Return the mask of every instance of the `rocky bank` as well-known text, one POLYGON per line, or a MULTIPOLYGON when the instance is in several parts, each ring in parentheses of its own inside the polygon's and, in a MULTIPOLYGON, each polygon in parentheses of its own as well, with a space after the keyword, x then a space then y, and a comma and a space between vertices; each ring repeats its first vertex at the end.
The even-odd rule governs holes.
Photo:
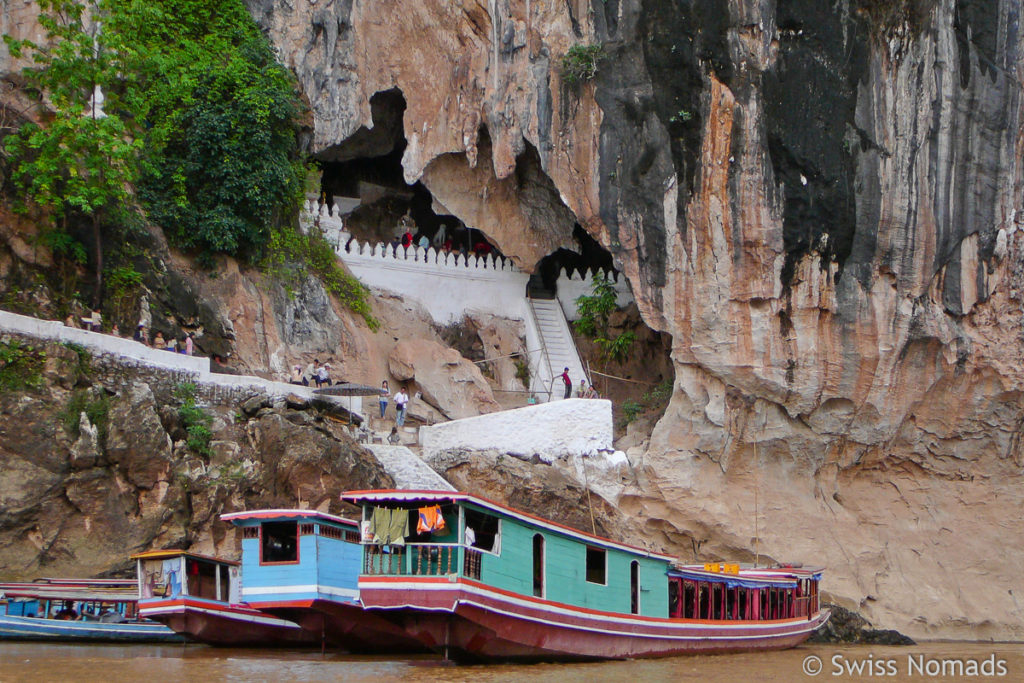
POLYGON ((182 381, 172 373, 143 367, 130 367, 109 356, 93 357, 80 349, 58 344, 40 345, 6 335, 0 342, 6 351, 16 344, 24 356, 17 364, 4 364, 4 382, 15 376, 29 385, 0 392, 0 574, 9 580, 30 580, 40 576, 95 576, 134 570, 127 555, 154 547, 186 548, 237 558, 241 546, 229 526, 219 521, 220 513, 256 508, 305 506, 342 513, 339 491, 392 486, 392 479, 370 453, 353 441, 335 417, 301 401, 271 401, 258 395, 219 401, 214 393, 199 391, 193 400, 209 421, 210 438, 204 447, 191 446, 188 422, 182 411, 182 381))

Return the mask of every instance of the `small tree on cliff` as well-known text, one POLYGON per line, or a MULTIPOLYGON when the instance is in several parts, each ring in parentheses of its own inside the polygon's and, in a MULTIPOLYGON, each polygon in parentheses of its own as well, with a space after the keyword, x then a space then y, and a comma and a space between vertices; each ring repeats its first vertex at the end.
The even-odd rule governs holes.
MULTIPOLYGON (((3 37, 14 57, 31 56, 36 65, 23 70, 27 85, 39 97, 41 124, 29 123, 5 140, 5 146, 13 161, 12 181, 28 200, 45 210, 52 223, 48 241, 57 253, 84 262, 84 252, 70 236, 70 223, 79 215, 91 223, 95 280, 94 306, 100 306, 103 266, 102 226, 128 203, 130 185, 136 178, 138 143, 132 140, 127 123, 117 114, 103 114, 96 100, 101 92, 115 95, 121 74, 128 72, 119 51, 96 29, 90 31, 85 24, 86 6, 72 0, 39 0, 41 24, 47 32, 46 45, 3 37), (48 98, 52 114, 41 105, 48 98)), ((88 9, 98 19, 99 5, 90 2, 88 9)), ((106 103, 109 110, 118 111, 116 97, 106 103)))
POLYGON ((575 301, 577 308, 578 318, 574 325, 577 332, 592 339, 601 350, 605 363, 611 360, 622 362, 627 356, 636 338, 633 332, 629 331, 613 336, 609 329, 609 318, 616 309, 617 293, 612 282, 606 277, 594 277, 592 281, 592 293, 588 295, 580 295, 575 301))

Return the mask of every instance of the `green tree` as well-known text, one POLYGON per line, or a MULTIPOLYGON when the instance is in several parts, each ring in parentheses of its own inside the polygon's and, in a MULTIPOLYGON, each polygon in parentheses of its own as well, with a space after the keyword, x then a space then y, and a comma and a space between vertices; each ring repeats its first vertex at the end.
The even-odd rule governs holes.
POLYGON ((631 330, 618 335, 611 335, 608 325, 610 316, 617 308, 616 300, 617 296, 613 283, 606 277, 593 277, 591 295, 580 295, 575 301, 578 317, 574 325, 577 332, 593 339, 602 352, 605 362, 612 360, 620 363, 626 359, 637 337, 631 330))
POLYGON ((206 255, 225 253, 258 260, 276 226, 286 225, 294 217, 307 173, 297 143, 299 115, 302 109, 294 79, 282 64, 239 0, 211 3, 205 0, 109 0, 112 8, 104 28, 131 39, 135 72, 130 105, 136 117, 144 122, 146 143, 139 193, 152 219, 163 227, 173 242, 206 255))
MULTIPOLYGON (((92 228, 96 288, 93 305, 99 306, 102 291, 103 251, 102 229, 104 221, 119 212, 129 200, 130 185, 136 178, 139 141, 131 139, 128 123, 119 115, 104 115, 92 102, 97 93, 115 93, 126 65, 103 33, 85 24, 86 9, 96 18, 103 13, 97 2, 82 4, 73 0, 40 0, 40 22, 47 34, 47 41, 41 45, 28 40, 16 40, 5 34, 4 39, 14 57, 31 56, 35 66, 24 69, 25 82, 39 94, 41 124, 28 123, 4 141, 13 162, 12 181, 28 200, 43 208, 58 233, 48 238, 57 251, 78 258, 82 255, 68 240, 69 223, 78 215, 88 218, 92 228), (51 112, 42 105, 48 98, 51 112)), ((107 102, 107 108, 117 111, 117 98, 107 102)))

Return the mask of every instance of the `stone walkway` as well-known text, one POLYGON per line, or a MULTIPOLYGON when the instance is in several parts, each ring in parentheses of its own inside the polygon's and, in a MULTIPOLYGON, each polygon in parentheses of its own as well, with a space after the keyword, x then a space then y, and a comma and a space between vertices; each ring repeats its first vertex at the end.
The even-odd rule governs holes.
POLYGON ((375 445, 367 445, 368 448, 394 480, 396 489, 415 489, 456 491, 456 489, 405 446, 375 445))

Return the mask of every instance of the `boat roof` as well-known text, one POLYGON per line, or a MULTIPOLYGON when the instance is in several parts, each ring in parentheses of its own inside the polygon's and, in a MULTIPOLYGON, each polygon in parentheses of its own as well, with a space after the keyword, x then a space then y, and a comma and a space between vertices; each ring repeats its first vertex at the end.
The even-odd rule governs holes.
POLYGON ((807 578, 820 579, 824 567, 740 567, 737 573, 708 571, 703 564, 700 565, 674 565, 668 572, 670 576, 706 581, 715 581, 740 584, 750 587, 764 586, 769 587, 789 586, 798 580, 807 578))
POLYGON ((235 566, 239 566, 240 562, 212 556, 175 549, 157 549, 131 555, 131 559, 142 560, 172 559, 178 557, 184 557, 222 564, 235 566))
POLYGON ((242 511, 224 514, 219 517, 224 521, 229 521, 238 526, 242 526, 241 522, 251 521, 286 520, 300 520, 321 521, 358 528, 358 522, 349 519, 315 510, 305 509, 269 509, 265 510, 242 511))
POLYGON ((343 493, 340 498, 352 502, 382 502, 387 501, 410 502, 459 502, 470 503, 534 525, 550 529, 586 542, 600 545, 669 562, 677 559, 672 556, 654 552, 640 547, 622 543, 564 525, 508 506, 486 498, 459 492, 428 490, 358 490, 343 493))
POLYGON ((42 600, 65 600, 115 602, 137 602, 138 583, 134 580, 119 580, 113 585, 103 581, 93 582, 82 580, 73 580, 66 582, 24 582, 0 583, 0 597, 11 598, 30 598, 42 600))

